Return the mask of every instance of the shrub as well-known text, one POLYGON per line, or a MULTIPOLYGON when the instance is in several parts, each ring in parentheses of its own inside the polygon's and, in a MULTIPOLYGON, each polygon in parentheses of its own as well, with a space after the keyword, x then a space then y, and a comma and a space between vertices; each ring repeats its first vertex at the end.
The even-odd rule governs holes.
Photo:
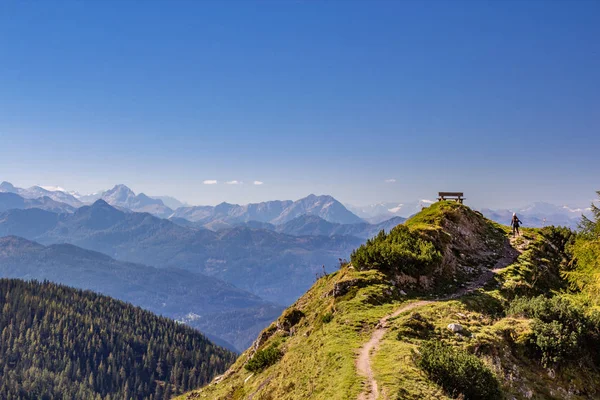
POLYGON ((583 310, 564 297, 558 296, 550 298, 542 295, 530 298, 522 297, 517 298, 510 303, 507 313, 511 315, 520 315, 529 318, 535 318, 547 322, 557 320, 568 324, 574 328, 578 327, 579 323, 586 318, 585 317, 583 310))
POLYGON ((422 344, 419 349, 420 353, 417 364, 428 374, 429 378, 438 384, 452 397, 462 396, 466 399, 500 399, 500 391, 498 381, 490 369, 477 357, 463 350, 456 349, 436 341, 429 341, 422 344))
MULTIPOLYGON (((597 204, 591 203, 591 217, 582 216, 582 219, 579 225, 580 229, 575 239, 569 247, 572 254, 572 260, 569 271, 565 271, 564 276, 568 281, 571 289, 580 291, 583 298, 596 306, 600 305, 600 208, 597 204)), ((598 198, 600 201, 600 191, 597 191, 598 198)))
POLYGON ((332 321, 333 319, 333 314, 330 312, 328 312, 322 316, 322 322, 326 324, 332 321))
POLYGON ((251 372, 259 372, 276 363, 284 355, 274 344, 264 349, 257 351, 254 356, 245 364, 245 369, 251 372))
POLYGON ((574 355, 578 354, 581 332, 571 330, 562 323, 555 320, 547 323, 539 320, 534 320, 532 327, 532 334, 529 343, 537 348, 541 355, 541 362, 544 367, 548 367, 562 364, 574 355))
POLYGON ((531 298, 518 298, 511 302, 507 312, 510 315, 520 315, 534 320, 531 326, 532 330, 528 342, 530 349, 536 353, 545 367, 564 364, 572 360, 576 360, 583 356, 599 344, 597 334, 598 328, 597 323, 586 315, 581 307, 574 304, 566 298, 558 296, 551 298, 546 298, 542 296, 531 298))
POLYGON ((425 273, 440 262, 442 258, 441 254, 432 242, 423 239, 404 225, 400 225, 393 228, 388 235, 382 230, 379 234, 362 245, 352 253, 351 258, 352 264, 360 270, 375 269, 386 272, 393 271, 400 271, 408 274, 425 273))

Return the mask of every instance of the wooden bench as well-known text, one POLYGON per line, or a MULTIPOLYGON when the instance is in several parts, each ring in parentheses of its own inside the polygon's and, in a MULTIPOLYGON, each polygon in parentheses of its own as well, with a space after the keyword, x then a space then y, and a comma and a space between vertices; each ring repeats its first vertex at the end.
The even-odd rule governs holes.
POLYGON ((438 201, 453 200, 461 204, 463 204, 464 196, 463 192, 439 192, 438 195, 438 201))

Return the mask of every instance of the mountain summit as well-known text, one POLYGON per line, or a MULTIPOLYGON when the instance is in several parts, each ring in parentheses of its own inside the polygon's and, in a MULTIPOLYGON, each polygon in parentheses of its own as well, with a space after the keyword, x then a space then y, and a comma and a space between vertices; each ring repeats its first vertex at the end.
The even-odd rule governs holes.
POLYGON ((242 205, 222 203, 214 207, 208 206, 183 207, 176 210, 173 215, 174 218, 181 218, 205 225, 210 228, 217 228, 229 227, 251 221, 263 222, 278 225, 288 222, 302 215, 312 215, 317 216, 329 222, 343 224, 351 224, 365 222, 360 218, 353 214, 334 198, 326 195, 318 196, 312 194, 304 198, 294 201, 272 201, 242 205))
POLYGON ((5 181, 0 184, 0 192, 13 193, 17 194, 22 197, 28 199, 38 199, 42 197, 47 197, 57 202, 64 203, 72 207, 78 207, 83 204, 71 194, 61 191, 54 191, 45 189, 40 186, 33 186, 27 189, 19 188, 5 181))
POLYGON ((239 398, 368 400, 389 399, 527 399, 534 393, 545 399, 597 399, 600 361, 593 349, 600 345, 600 322, 585 315, 582 308, 559 296, 548 298, 566 287, 561 270, 569 262, 565 247, 571 232, 558 228, 527 229, 522 237, 512 238, 508 227, 497 225, 464 205, 439 201, 388 233, 381 233, 353 252, 350 262, 336 272, 323 276, 272 324, 265 329, 224 375, 205 387, 180 398, 221 400, 239 398))
POLYGON ((102 194, 101 199, 113 206, 124 208, 136 212, 147 212, 162 218, 168 217, 174 212, 169 207, 165 206, 162 200, 149 197, 143 193, 137 195, 128 187, 122 184, 118 184, 111 189, 106 191, 102 194))
POLYGON ((319 196, 312 194, 304 198, 296 201, 289 206, 276 218, 271 222, 275 224, 280 224, 285 223, 301 215, 315 215, 329 222, 344 224, 348 224, 364 222, 363 220, 351 212, 332 196, 326 195, 319 196))
POLYGON ((17 188, 9 182, 5 181, 4 180, 1 184, 0 182, 0 192, 17 193, 18 193, 17 188))

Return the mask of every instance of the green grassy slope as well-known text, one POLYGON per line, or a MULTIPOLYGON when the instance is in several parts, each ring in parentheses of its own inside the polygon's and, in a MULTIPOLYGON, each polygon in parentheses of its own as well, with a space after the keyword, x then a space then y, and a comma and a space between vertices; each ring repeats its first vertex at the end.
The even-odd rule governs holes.
MULTIPOLYGON (((184 395, 180 399, 357 399, 365 389, 367 379, 357 373, 356 360, 360 349, 371 337, 380 319, 403 306, 421 299, 434 300, 461 289, 467 279, 474 279, 503 256, 502 249, 508 242, 508 228, 495 224, 464 206, 445 202, 435 204, 405 223, 407 229, 370 242, 363 250, 369 257, 353 257, 353 262, 322 278, 259 337, 253 346, 241 355, 228 372, 204 388, 184 395), (419 252, 426 246, 416 238, 434 246, 442 258, 419 258, 419 252), (420 267, 423 259, 427 268, 410 268, 385 263, 399 258, 420 267), (265 361, 262 369, 244 367, 253 358, 265 361), (361 264, 371 260, 378 261, 377 270, 361 264)), ((565 288, 560 271, 568 261, 560 239, 565 237, 548 230, 525 230, 524 236, 511 244, 521 252, 518 260, 500 271, 482 288, 455 299, 434 301, 390 319, 382 339, 371 358, 373 373, 379 388, 379 399, 441 399, 457 397, 460 393, 446 390, 419 366, 419 345, 431 340, 478 357, 493 373, 502 393, 500 398, 533 399, 595 398, 600 376, 592 360, 570 361, 544 367, 532 341, 543 336, 534 336, 537 321, 529 315, 512 312, 509 306, 517 296, 551 295, 563 293, 565 288), (449 323, 460 323, 464 328, 463 334, 454 334, 446 328, 449 323)))

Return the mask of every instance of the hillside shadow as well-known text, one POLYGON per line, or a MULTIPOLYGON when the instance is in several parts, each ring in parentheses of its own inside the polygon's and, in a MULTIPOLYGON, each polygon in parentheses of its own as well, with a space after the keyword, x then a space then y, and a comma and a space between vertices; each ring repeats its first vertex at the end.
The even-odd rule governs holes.
POLYGON ((503 307, 501 301, 498 299, 485 292, 477 292, 468 294, 457 299, 457 300, 464 305, 467 310, 478 313, 495 317, 501 316, 503 313, 503 307))

